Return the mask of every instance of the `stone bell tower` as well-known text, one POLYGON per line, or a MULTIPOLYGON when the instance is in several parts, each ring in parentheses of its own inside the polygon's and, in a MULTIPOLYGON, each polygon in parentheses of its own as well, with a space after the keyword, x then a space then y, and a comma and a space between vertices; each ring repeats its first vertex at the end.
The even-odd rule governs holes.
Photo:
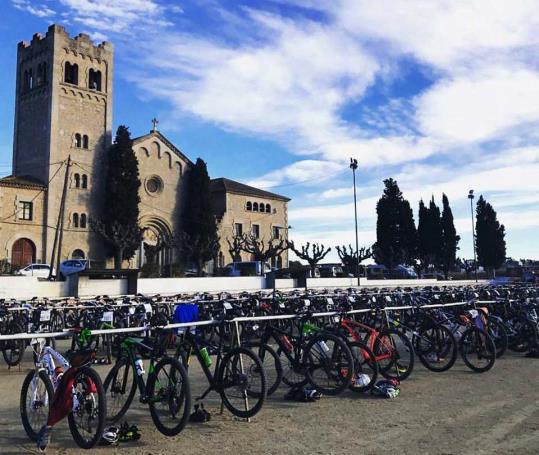
POLYGON ((84 257, 101 258, 100 245, 102 241, 89 231, 88 217, 98 217, 102 201, 102 182, 104 154, 111 143, 112 107, 113 45, 107 41, 95 46, 89 36, 82 33, 72 39, 61 25, 51 25, 45 36, 35 34, 30 43, 22 42, 18 44, 13 166, 13 174, 17 177, 30 177, 47 186, 45 242, 48 262, 52 248, 58 216, 66 169, 65 163, 69 155, 72 163, 69 168, 64 220, 62 259, 83 253, 84 257))

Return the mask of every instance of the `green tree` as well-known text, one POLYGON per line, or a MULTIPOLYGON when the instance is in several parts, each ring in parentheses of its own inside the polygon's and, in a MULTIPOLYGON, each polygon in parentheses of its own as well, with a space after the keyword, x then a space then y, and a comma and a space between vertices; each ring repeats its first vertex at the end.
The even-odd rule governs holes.
POLYGON ((481 195, 477 203, 476 210, 476 246, 478 263, 491 273, 497 268, 501 266, 506 258, 505 227, 498 222, 496 213, 491 204, 486 202, 482 195, 481 195))
POLYGON ((132 142, 128 128, 122 125, 118 127, 114 143, 110 147, 107 154, 107 160, 105 186, 106 204, 104 205, 103 220, 90 220, 91 228, 101 234, 108 244, 114 259, 114 267, 118 269, 122 267, 122 261, 130 259, 139 247, 142 239, 142 231, 138 225, 140 197, 139 190, 141 183, 139 178, 138 161, 132 148, 132 142))
POLYGON ((448 279, 449 272, 453 269, 456 263, 456 254, 458 247, 458 243, 461 237, 457 235, 454 224, 454 220, 447 196, 444 193, 442 198, 443 208, 441 219, 442 240, 441 249, 441 259, 440 263, 446 279, 448 279))
POLYGON ((409 264, 413 264, 417 254, 417 234, 411 208, 409 202, 404 199, 396 181, 391 178, 384 180, 385 188, 382 196, 377 203, 377 240, 373 248, 374 257, 377 263, 385 265, 390 272, 398 265, 404 263, 409 264))
POLYGON ((216 222, 213 213, 211 205, 210 188, 210 179, 207 170, 206 164, 202 159, 198 158, 189 175, 185 212, 184 213, 183 232, 181 236, 183 245, 181 249, 184 253, 185 259, 195 264, 199 276, 202 275, 204 264, 208 261, 215 258, 219 248, 216 222))
POLYGON ((419 264, 418 269, 425 270, 432 266, 438 267, 442 259, 442 228, 439 209, 434 202, 433 196, 427 209, 422 199, 419 204, 418 221, 418 254, 419 264))

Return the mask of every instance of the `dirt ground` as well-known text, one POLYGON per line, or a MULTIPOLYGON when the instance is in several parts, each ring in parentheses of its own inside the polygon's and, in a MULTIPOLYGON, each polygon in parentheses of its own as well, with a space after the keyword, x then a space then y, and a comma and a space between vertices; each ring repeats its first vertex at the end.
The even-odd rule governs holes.
MULTIPOLYGON (((191 454, 397 454, 539 454, 539 359, 529 359, 510 353, 497 360, 493 370, 482 375, 470 372, 460 361, 448 372, 435 374, 417 365, 411 377, 402 384, 401 396, 393 400, 359 396, 347 391, 339 397, 325 397, 315 403, 293 403, 282 400, 287 388, 282 388, 267 400, 262 411, 249 423, 237 420, 229 412, 219 415, 219 402, 215 394, 204 402, 212 413, 212 420, 204 424, 191 424, 176 438, 167 438, 154 429, 148 410, 136 402, 126 416, 127 420, 138 425, 143 434, 140 441, 113 447, 98 447, 92 451, 97 454, 133 454, 146 455, 191 454)), ((5 365, 0 366, 0 454, 37 453, 34 444, 29 442, 20 422, 19 395, 25 369, 30 367, 28 352, 22 368, 9 371, 5 365)), ((78 449, 71 438, 66 421, 55 428, 48 454, 80 454, 89 452, 78 449)), ((192 377, 193 396, 204 389, 206 380, 194 371, 192 377)), ((104 380, 108 367, 99 365, 98 369, 104 380)))

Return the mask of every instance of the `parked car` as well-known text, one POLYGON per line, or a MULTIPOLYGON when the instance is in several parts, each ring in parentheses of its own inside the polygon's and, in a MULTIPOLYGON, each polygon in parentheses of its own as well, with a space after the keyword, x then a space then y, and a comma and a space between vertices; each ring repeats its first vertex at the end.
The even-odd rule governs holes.
MULTIPOLYGON (((27 276, 33 276, 43 278, 47 278, 50 276, 51 266, 48 264, 30 264, 23 268, 18 271, 18 275, 27 276)), ((53 269, 52 274, 54 276, 56 271, 53 269)))
POLYGON ((262 261, 244 261, 242 262, 235 262, 227 264, 226 269, 228 269, 228 276, 249 276, 262 275, 266 273, 271 271, 271 267, 267 262, 262 269, 262 261))
POLYGON ((61 262, 60 267, 60 276, 66 277, 75 273, 78 273, 85 270, 89 267, 89 260, 81 259, 72 259, 66 260, 61 262))
POLYGON ((340 264, 319 264, 317 269, 318 271, 319 277, 323 278, 344 277, 345 275, 343 268, 340 264))

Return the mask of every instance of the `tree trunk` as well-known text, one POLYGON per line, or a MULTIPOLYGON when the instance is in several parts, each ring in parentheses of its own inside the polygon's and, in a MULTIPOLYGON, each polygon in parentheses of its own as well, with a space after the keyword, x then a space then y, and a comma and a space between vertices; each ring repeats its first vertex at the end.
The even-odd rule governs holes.
POLYGON ((117 248, 115 252, 114 261, 114 268, 117 269, 117 270, 122 268, 123 256, 124 248, 117 248))

